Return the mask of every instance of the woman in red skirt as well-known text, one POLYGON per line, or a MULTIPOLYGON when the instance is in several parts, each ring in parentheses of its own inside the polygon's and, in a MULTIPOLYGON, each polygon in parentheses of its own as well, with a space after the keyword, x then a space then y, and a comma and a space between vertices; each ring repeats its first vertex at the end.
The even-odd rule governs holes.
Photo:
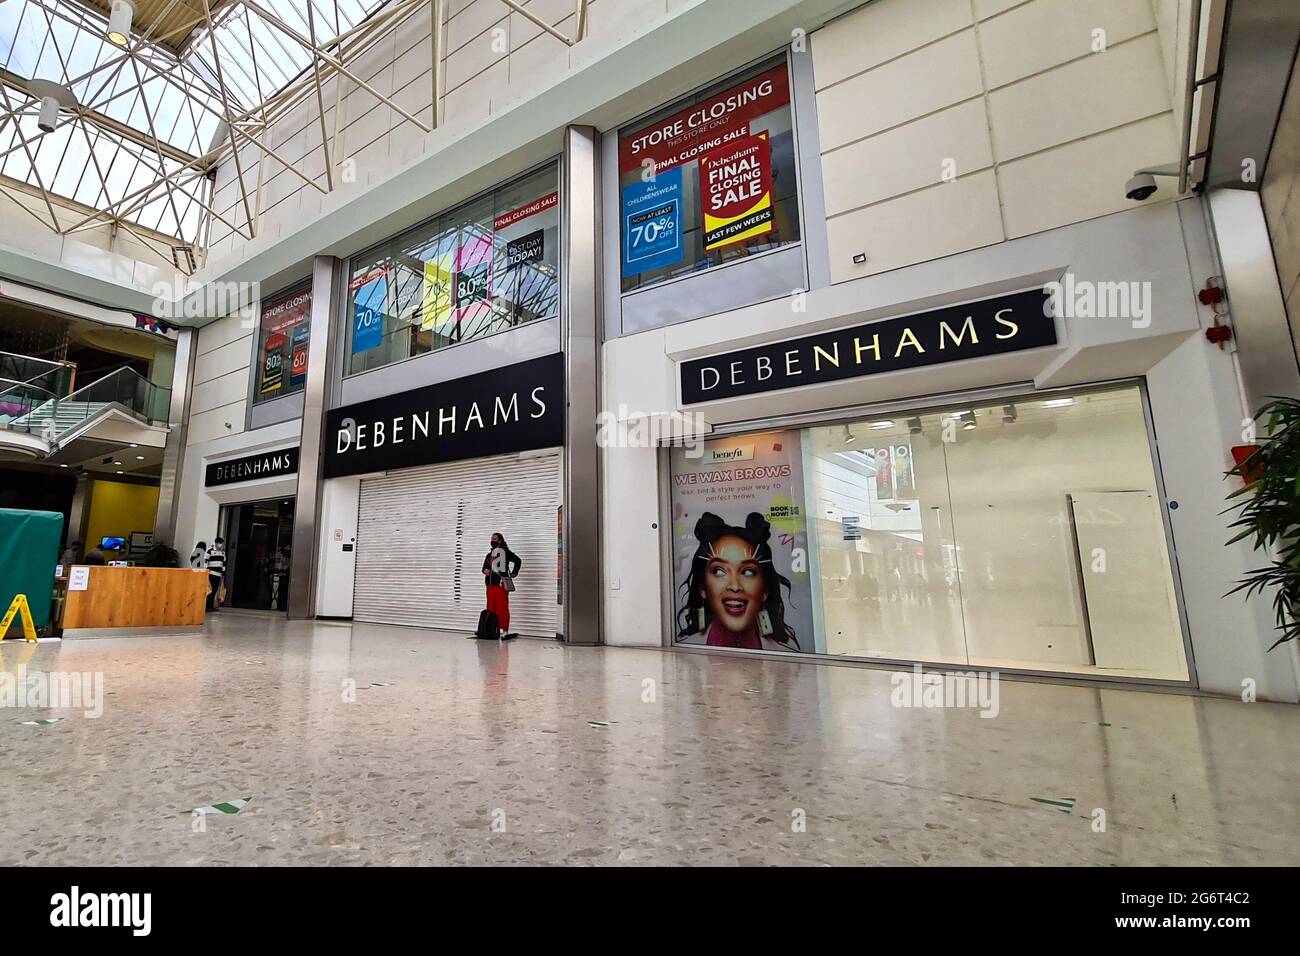
POLYGON ((509 592, 514 590, 513 580, 521 567, 521 559, 510 550, 503 536, 498 532, 491 535, 491 548, 483 563, 487 594, 487 609, 495 613, 504 639, 510 639, 518 636, 509 630, 510 617, 509 602, 509 592))

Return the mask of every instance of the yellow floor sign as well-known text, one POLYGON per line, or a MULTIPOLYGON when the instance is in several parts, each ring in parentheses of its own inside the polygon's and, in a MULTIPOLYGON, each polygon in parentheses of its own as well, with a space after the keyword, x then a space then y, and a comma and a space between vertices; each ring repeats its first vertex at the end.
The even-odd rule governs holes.
POLYGON ((29 642, 37 642, 37 634, 26 596, 18 593, 14 598, 0 625, 0 638, 7 634, 9 628, 16 614, 21 614, 22 627, 25 639, 29 642))

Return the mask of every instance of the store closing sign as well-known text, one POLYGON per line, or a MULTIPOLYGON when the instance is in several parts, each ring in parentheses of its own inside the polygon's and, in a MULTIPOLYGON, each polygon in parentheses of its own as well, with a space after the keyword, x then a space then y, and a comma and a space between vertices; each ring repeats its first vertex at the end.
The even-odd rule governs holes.
POLYGON ((684 405, 842 380, 1054 345, 1058 341, 1045 290, 1035 289, 994 298, 686 361, 679 364, 681 399, 684 405))
POLYGON ((310 331, 309 318, 311 306, 311 290, 302 290, 268 302, 261 311, 260 324, 265 333, 258 391, 266 398, 284 389, 287 363, 291 365, 289 384, 296 387, 305 377, 308 343, 310 331))
POLYGON ((750 134, 750 121, 789 105, 789 85, 786 65, 782 63, 662 120, 620 137, 619 149, 620 175, 652 168, 657 175, 668 169, 689 163, 704 154, 750 134))
POLYGON ((790 106, 787 66, 782 62, 653 123, 619 135, 619 163, 623 236, 622 275, 632 276, 675 265, 686 258, 686 237, 698 228, 718 233, 704 238, 707 251, 772 231, 770 145, 766 140, 767 117, 790 106), (697 211, 693 196, 687 209, 684 198, 698 181, 701 211, 697 211))

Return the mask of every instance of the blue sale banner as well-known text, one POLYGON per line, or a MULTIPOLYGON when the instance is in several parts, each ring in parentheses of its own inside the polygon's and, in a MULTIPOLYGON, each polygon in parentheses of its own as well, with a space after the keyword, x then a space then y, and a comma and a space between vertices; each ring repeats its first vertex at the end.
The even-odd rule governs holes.
POLYGON ((682 232, 683 168, 679 166, 659 173, 653 181, 632 183, 624 187, 622 195, 623 235, 622 275, 633 275, 672 265, 681 261, 685 255, 682 232))
POLYGON ((352 335, 352 354, 356 355, 373 349, 381 344, 383 331, 383 322, 387 280, 386 275, 381 275, 356 289, 352 335))

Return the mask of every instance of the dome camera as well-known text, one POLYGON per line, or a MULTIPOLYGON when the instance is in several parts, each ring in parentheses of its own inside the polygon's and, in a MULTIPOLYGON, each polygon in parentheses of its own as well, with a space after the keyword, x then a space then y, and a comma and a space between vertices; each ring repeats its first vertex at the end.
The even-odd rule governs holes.
POLYGON ((1147 167, 1136 170, 1126 184, 1125 193, 1127 199, 1140 202, 1147 200, 1157 191, 1156 177, 1179 178, 1179 164, 1171 163, 1166 165, 1147 167))
POLYGON ((1157 190, 1157 184, 1154 176, 1148 173, 1139 173, 1130 178, 1126 185, 1126 197, 1130 200, 1142 202, 1151 197, 1157 190))

